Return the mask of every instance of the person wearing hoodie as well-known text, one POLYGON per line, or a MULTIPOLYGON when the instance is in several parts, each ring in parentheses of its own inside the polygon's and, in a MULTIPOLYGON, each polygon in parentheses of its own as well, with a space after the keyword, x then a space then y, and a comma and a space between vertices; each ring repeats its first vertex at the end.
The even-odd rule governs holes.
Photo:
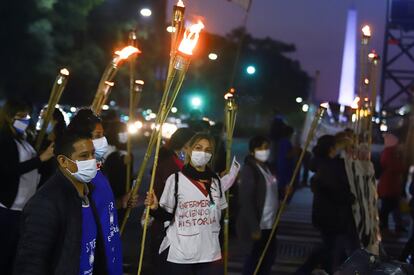
MULTIPOLYGON (((249 154, 246 158, 240 174, 239 191, 239 213, 237 221, 237 232, 239 237, 247 244, 249 252, 245 260, 242 275, 248 275, 253 274, 262 252, 270 235, 271 229, 278 210, 278 184, 275 176, 272 172, 268 163, 270 152, 270 142, 266 137, 260 136, 256 136, 251 139, 249 143, 249 154)), ((274 236, 266 253, 258 274, 266 275, 271 273, 271 268, 276 257, 276 237, 274 236)))

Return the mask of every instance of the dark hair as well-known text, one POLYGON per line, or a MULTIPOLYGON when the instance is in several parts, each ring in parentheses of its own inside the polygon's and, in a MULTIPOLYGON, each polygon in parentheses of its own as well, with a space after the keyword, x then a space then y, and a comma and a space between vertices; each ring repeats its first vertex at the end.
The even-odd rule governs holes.
POLYGON ((66 130, 62 135, 56 138, 54 148, 54 152, 55 156, 62 155, 64 155, 68 157, 74 152, 74 149, 73 145, 80 140, 91 139, 90 135, 85 135, 76 131, 66 130))
POLYGON ((96 125, 102 123, 101 119, 93 113, 93 111, 89 108, 81 108, 76 114, 73 118, 68 126, 68 130, 72 131, 77 132, 81 135, 89 136, 90 138, 92 137, 92 133, 95 129, 96 125))
POLYGON ((55 136, 55 139, 58 138, 63 135, 64 132, 66 128, 66 123, 63 115, 59 108, 55 108, 52 117, 53 115, 53 120, 57 121, 56 122, 55 126, 54 124, 53 132, 55 136))
POLYGON ((190 141, 190 140, 195 134, 195 132, 188 128, 180 128, 175 131, 171 137, 168 143, 168 149, 173 150, 173 151, 178 150, 184 147, 186 143, 190 141))
POLYGON ((0 112, 0 128, 3 128, 2 129, 7 126, 18 112, 25 111, 29 113, 30 113, 32 109, 30 104, 26 101, 25 100, 13 99, 8 99, 2 108, 0 112))
POLYGON ((270 144, 270 140, 267 137, 263 136, 256 136, 252 138, 251 138, 249 142, 249 151, 253 153, 257 147, 258 148, 262 146, 262 145, 266 143, 270 144))
POLYGON ((328 158, 329 156, 330 151, 336 144, 336 140, 335 136, 331 135, 325 135, 323 136, 322 136, 318 139, 317 144, 313 149, 313 153, 315 157, 324 158, 328 158))

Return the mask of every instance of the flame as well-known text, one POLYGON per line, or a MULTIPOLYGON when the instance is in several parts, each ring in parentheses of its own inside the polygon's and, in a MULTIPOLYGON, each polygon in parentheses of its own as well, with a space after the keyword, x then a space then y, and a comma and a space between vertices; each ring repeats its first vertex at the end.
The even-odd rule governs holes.
POLYGON ((329 103, 327 102, 323 102, 325 103, 321 103, 320 106, 321 107, 325 109, 328 109, 329 107, 329 103))
POLYGON ((224 95, 224 99, 227 100, 230 98, 233 98, 234 95, 232 95, 234 94, 229 92, 224 95))
POLYGON ((142 80, 135 80, 135 84, 140 85, 144 85, 144 81, 142 80))
POLYGON ((137 48, 132 46, 128 46, 119 51, 115 51, 115 54, 119 56, 120 60, 124 60, 128 58, 130 56, 134 54, 136 54, 142 52, 137 48))
POLYGON ((69 71, 65 68, 64 68, 60 70, 60 74, 66 76, 70 75, 69 74, 69 71))
POLYGON ((369 25, 365 25, 362 29, 362 33, 364 37, 369 37, 367 38, 371 37, 371 30, 369 25))
POLYGON ((360 100, 361 99, 357 96, 354 100, 352 104, 351 103, 351 108, 354 109, 358 109, 360 100))
POLYGON ((204 27, 204 24, 200 21, 197 22, 199 23, 191 25, 190 27, 186 29, 183 39, 180 44, 178 50, 180 52, 188 55, 192 55, 194 49, 197 43, 199 38, 199 34, 204 27))
POLYGON ((110 87, 113 87, 114 86, 114 82, 106 81, 105 80, 105 84, 110 87))
POLYGON ((176 6, 181 7, 185 8, 183 7, 185 7, 183 1, 181 0, 179 0, 176 5, 176 6))
POLYGON ((368 58, 370 59, 374 59, 378 57, 377 52, 376 54, 375 50, 373 50, 368 54, 368 58))
POLYGON ((366 78, 364 80, 364 84, 367 85, 368 85, 370 81, 368 80, 370 79, 366 78))

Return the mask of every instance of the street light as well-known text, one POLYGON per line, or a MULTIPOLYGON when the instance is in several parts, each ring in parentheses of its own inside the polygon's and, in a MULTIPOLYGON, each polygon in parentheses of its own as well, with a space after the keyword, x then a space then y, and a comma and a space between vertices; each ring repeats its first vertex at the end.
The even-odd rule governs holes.
POLYGON ((178 109, 176 107, 172 107, 171 110, 172 113, 177 113, 178 109))
POLYGON ((208 56, 209 59, 212 60, 217 60, 218 56, 216 53, 210 53, 208 56))
POLYGON ((309 108, 309 105, 308 104, 304 104, 302 107, 302 111, 304 112, 308 112, 309 108))
POLYGON ((304 100, 300 97, 297 97, 296 100, 297 103, 302 103, 303 101, 304 100))
POLYGON ((202 103, 202 101, 200 97, 196 96, 194 96, 191 100, 191 104, 193 108, 197 109, 201 107, 202 103))
POLYGON ((148 17, 152 15, 152 11, 148 8, 143 8, 140 10, 140 14, 145 17, 148 17))
POLYGON ((256 68, 252 65, 250 65, 246 68, 246 72, 250 75, 251 75, 255 74, 256 70, 256 68))

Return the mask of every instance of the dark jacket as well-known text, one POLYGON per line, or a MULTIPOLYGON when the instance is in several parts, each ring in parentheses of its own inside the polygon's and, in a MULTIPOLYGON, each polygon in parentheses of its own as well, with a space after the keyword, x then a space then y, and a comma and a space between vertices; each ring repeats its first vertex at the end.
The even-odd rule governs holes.
MULTIPOLYGON (((117 150, 107 156, 105 160, 104 164, 101 169, 105 176, 107 177, 112 189, 115 198, 118 199, 122 198, 126 192, 126 181, 127 173, 126 175, 127 167, 124 160, 126 155, 127 154, 121 151, 117 150)), ((131 171, 133 168, 133 164, 131 164, 131 171)), ((132 179, 132 172, 131 177, 132 179)))
POLYGON ((251 155, 245 158, 245 162, 241 170, 239 180, 239 191, 238 195, 239 207, 239 212, 236 225, 238 237, 244 240, 251 240, 252 233, 260 230, 260 223, 264 206, 266 193, 266 181, 264 177, 257 166, 255 159, 251 155))
POLYGON ((40 167, 41 163, 39 156, 26 161, 20 163, 18 149, 15 140, 11 131, 4 126, 0 131, 0 148, 1 152, 0 157, 0 174, 2 178, 0 184, 0 202, 4 205, 9 208, 11 207, 17 195, 19 184, 20 176, 24 174, 40 167))
MULTIPOLYGON (((51 274, 62 275, 72 275, 79 274, 82 231, 82 201, 77 191, 70 181, 58 170, 55 175, 47 181, 31 199, 23 210, 22 219, 21 237, 18 246, 14 270, 14 275, 23 275, 27 274, 34 275, 47 275, 51 274)), ((93 274, 107 274, 104 253, 102 245, 102 235, 96 214, 96 217, 98 234, 95 253, 95 258, 93 274)), ((94 214, 96 213, 91 199, 90 201, 94 214)))
POLYGON ((381 154, 381 159, 380 159, 382 171, 379 181, 378 186, 378 194, 380 198, 400 198, 402 194, 403 190, 403 177, 405 169, 401 152, 400 153, 397 146, 392 146, 384 149, 384 150, 381 154))
POLYGON ((312 217, 313 224, 323 232, 336 233, 346 233, 355 228, 352 213, 352 204, 354 200, 349 185, 345 168, 344 160, 340 158, 329 159, 323 158, 319 158, 313 168, 316 173, 312 180, 312 190, 314 194, 313 202, 312 217))

